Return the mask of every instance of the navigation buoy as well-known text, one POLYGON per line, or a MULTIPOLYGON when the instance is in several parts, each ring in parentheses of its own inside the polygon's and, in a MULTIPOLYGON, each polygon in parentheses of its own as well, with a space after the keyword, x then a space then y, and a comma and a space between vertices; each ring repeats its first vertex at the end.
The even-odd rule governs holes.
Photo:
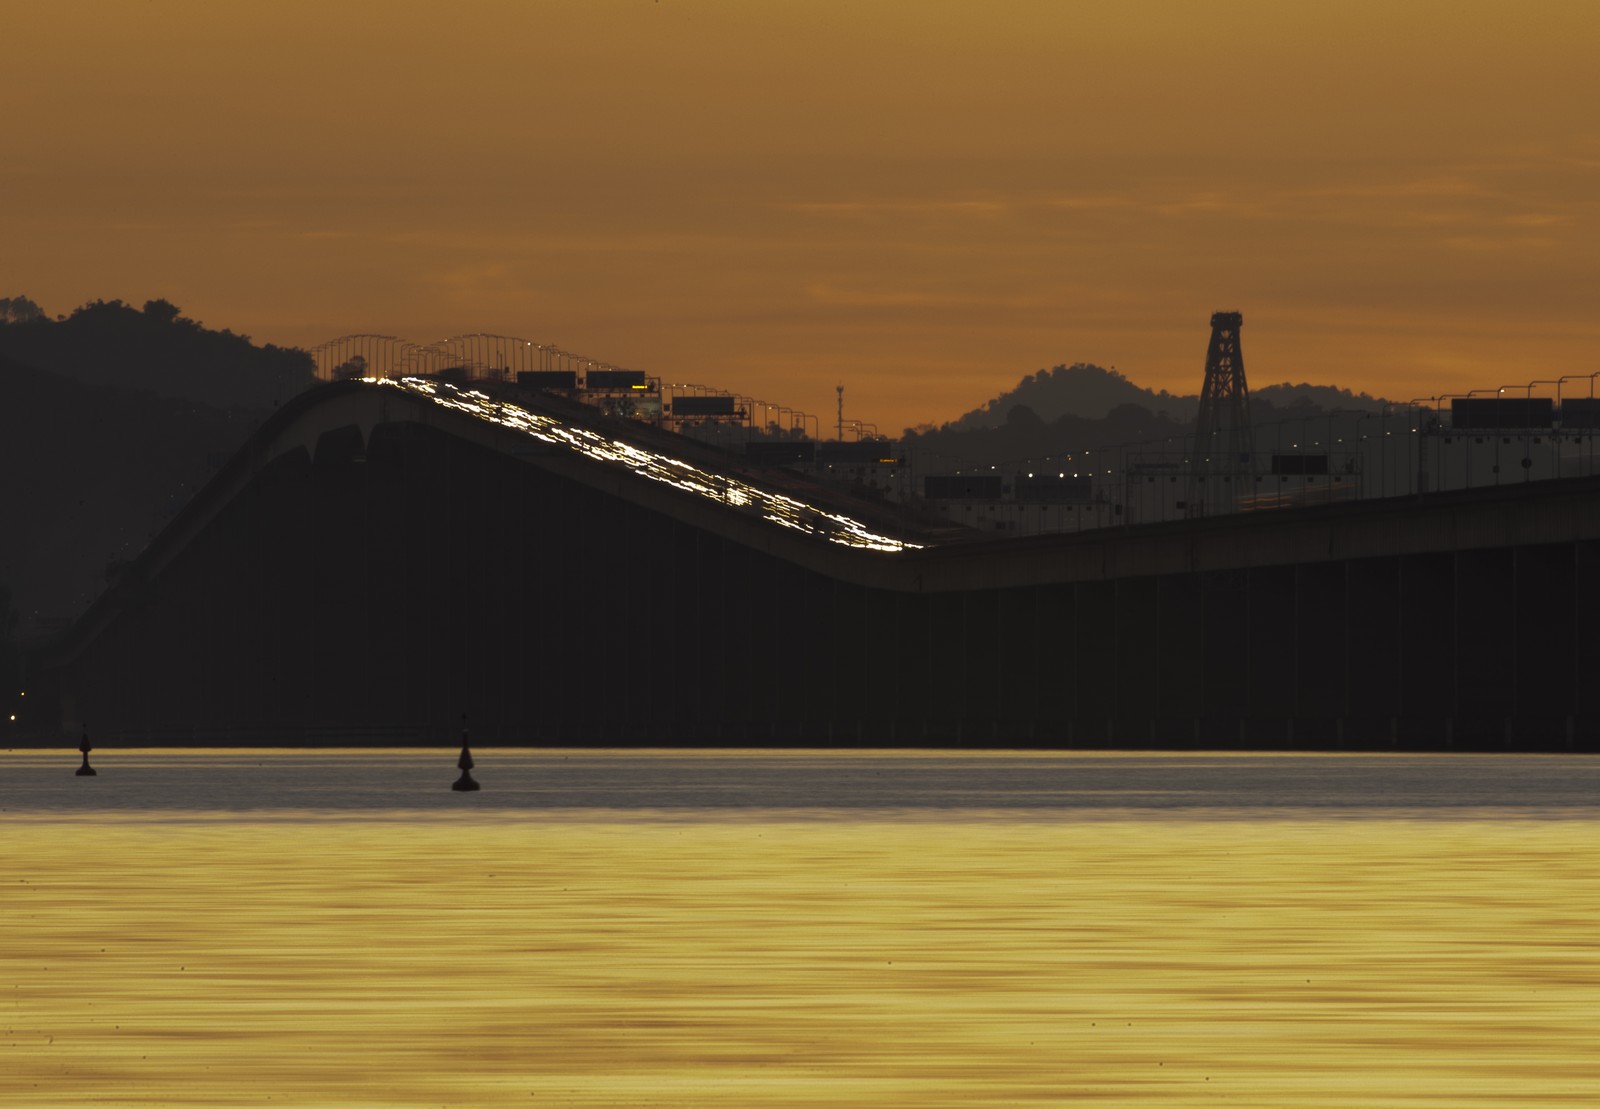
POLYGON ((465 714, 463 714, 461 749, 457 764, 462 772, 460 776, 452 785, 452 790, 459 791, 476 791, 481 788, 480 784, 472 778, 470 771, 475 765, 470 752, 468 741, 468 733, 465 724, 465 714))
POLYGON ((97 771, 90 766, 88 759, 89 752, 92 750, 85 726, 82 733, 79 749, 82 754, 82 763, 76 772, 76 776, 97 776, 97 771))

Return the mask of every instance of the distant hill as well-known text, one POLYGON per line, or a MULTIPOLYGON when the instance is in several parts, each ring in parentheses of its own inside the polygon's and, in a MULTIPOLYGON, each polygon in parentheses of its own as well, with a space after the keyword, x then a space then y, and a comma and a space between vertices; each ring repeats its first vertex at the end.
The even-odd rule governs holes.
POLYGON ((271 345, 255 346, 247 336, 207 329, 166 300, 151 300, 139 310, 118 300, 91 302, 54 321, 25 298, 6 298, 0 305, 0 354, 20 363, 89 383, 150 390, 164 396, 200 402, 214 408, 268 409, 315 383, 313 360, 305 352, 271 345))
MULTIPOLYGON (((906 432, 907 441, 932 455, 973 462, 998 463, 1136 443, 1156 443, 1192 434, 1199 407, 1199 395, 1180 395, 1139 387, 1116 371, 1081 363, 1070 366, 1061 365, 1023 378, 1016 387, 941 427, 926 426, 906 432)), ((1337 387, 1285 382, 1251 390, 1252 420, 1260 428, 1284 420, 1297 420, 1340 412, 1375 411, 1385 401, 1337 387)))
POLYGON ((139 555, 151 536, 246 438, 256 422, 239 410, 230 413, 141 391, 87 384, 0 357, 0 471, 10 476, 0 487, 0 582, 9 586, 25 632, 42 619, 76 617, 104 587, 109 565, 139 555))
MULTIPOLYGON (((1065 416, 1101 420, 1121 405, 1134 404, 1178 422, 1193 421, 1198 413, 1199 393, 1179 395, 1138 386, 1116 371, 1085 363, 1070 365, 1060 365, 1023 377, 1017 386, 947 424, 941 429, 958 431, 1005 427, 1013 407, 1025 407, 1046 424, 1065 416)), ((1326 410, 1374 410, 1384 403, 1381 399, 1337 387, 1286 382, 1252 389, 1252 398, 1279 410, 1310 405, 1326 410)))
POLYGON ((1389 401, 1335 386, 1284 383, 1251 389, 1252 403, 1260 402, 1281 410, 1299 409, 1309 407, 1328 412, 1377 411, 1389 401))
POLYGON ((205 329, 166 301, 150 301, 140 311, 117 301, 96 301, 54 321, 23 297, 0 299, 0 471, 7 475, 0 489, 0 586, 9 589, 23 635, 80 614, 104 587, 109 566, 138 556, 151 537, 281 401, 315 383, 311 358, 299 350, 254 346, 247 337, 205 329))
POLYGON ((1104 418, 1112 409, 1124 404, 1137 404, 1156 412, 1164 411, 1175 420, 1192 419, 1198 404, 1198 397, 1182 397, 1137 386, 1120 373, 1087 363, 1078 363, 1071 366, 1061 365, 1023 377, 1017 386, 942 427, 945 431, 1003 427, 1012 408, 1022 406, 1047 423, 1065 416, 1093 419, 1104 418))

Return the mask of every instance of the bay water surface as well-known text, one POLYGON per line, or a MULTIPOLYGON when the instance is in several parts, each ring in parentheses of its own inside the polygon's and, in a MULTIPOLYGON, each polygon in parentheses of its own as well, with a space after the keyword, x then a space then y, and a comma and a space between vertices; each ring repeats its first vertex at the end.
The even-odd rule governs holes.
POLYGON ((77 751, 0 751, 0 1104, 24 1106, 804 1106, 1102 1105, 1107 1106, 1590 1106, 1600 1100, 1600 763, 1586 757, 475 749, 481 793, 456 793, 455 750, 103 749, 91 755, 99 776, 76 777, 77 751))

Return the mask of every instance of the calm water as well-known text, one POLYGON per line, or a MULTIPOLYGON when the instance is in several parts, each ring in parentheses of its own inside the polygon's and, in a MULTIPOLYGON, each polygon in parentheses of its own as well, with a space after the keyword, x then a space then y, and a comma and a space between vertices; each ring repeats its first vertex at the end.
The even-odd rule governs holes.
POLYGON ((477 751, 481 794, 453 794, 454 751, 103 751, 94 753, 99 778, 75 778, 76 752, 0 752, 0 1104, 24 1106, 503 1106, 1101 1105, 1110 1106, 1591 1106, 1600 1102, 1600 759, 1515 757, 477 751))

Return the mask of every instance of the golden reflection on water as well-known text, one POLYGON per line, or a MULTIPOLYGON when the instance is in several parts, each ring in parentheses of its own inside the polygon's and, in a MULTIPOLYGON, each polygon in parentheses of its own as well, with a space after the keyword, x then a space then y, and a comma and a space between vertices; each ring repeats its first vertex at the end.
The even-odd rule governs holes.
POLYGON ((1105 1106, 1588 1106, 1600 1102, 1600 965, 1595 954, 1600 905, 1593 825, 1584 821, 840 819, 644 819, 585 815, 508 820, 8 820, 0 850, 0 1103, 19 1106, 982 1105, 1089 1103, 1105 1106))

